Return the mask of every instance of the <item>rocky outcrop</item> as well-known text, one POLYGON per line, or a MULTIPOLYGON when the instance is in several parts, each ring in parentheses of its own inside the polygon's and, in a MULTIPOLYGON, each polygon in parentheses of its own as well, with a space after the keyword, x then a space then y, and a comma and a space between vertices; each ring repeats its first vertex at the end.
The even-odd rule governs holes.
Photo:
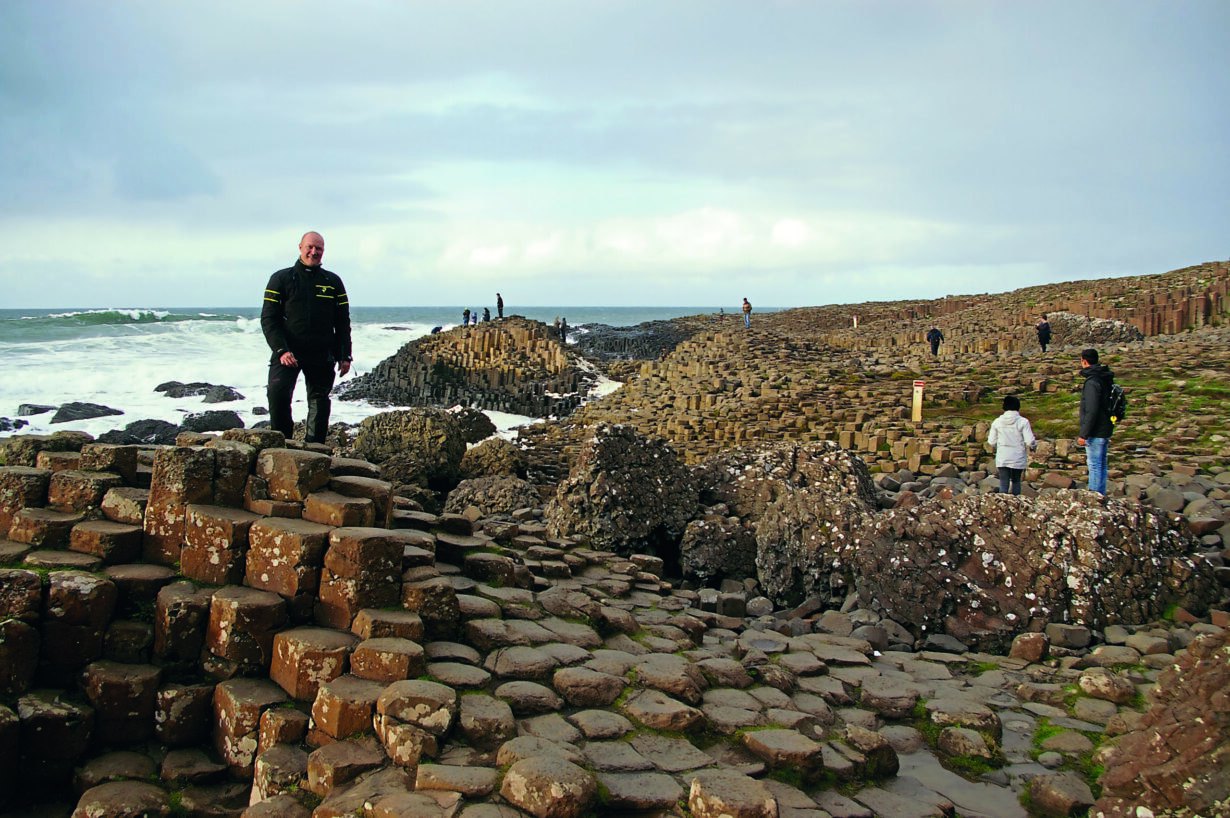
POLYGON ((446 513, 461 513, 470 508, 476 509, 482 517, 493 517, 511 514, 519 509, 538 507, 542 501, 542 495, 536 487, 521 478, 504 476, 490 476, 462 481, 450 492, 444 509, 446 513))
POLYGON ((490 438, 467 450, 461 462, 461 474, 463 478, 471 478, 495 475, 514 476, 523 478, 527 476, 528 460, 523 450, 509 441, 499 438, 490 438))
POLYGON ((489 437, 497 431, 497 427, 486 414, 479 410, 469 407, 458 407, 450 411, 461 430, 463 438, 467 444, 477 443, 489 437))
POLYGON ((1200 546, 1180 522, 1165 513, 1121 501, 1106 501, 1093 493, 1064 493, 1029 500, 997 494, 932 500, 886 512, 822 555, 830 560, 827 572, 817 560, 798 559, 817 566, 817 575, 806 579, 821 593, 839 577, 858 594, 861 602, 914 629, 916 636, 943 632, 982 649, 1005 649, 1017 633, 1042 630, 1048 623, 1075 623, 1094 628, 1154 620, 1176 605, 1202 612, 1222 595, 1209 564, 1192 556, 1200 546))
POLYGON ((1103 348, 1113 345, 1142 341, 1145 336, 1139 328, 1123 320, 1099 318, 1065 312, 1048 314, 1048 321, 1052 328, 1052 337, 1051 344, 1055 346, 1069 346, 1103 348))
POLYGON ((361 424, 352 446, 364 458, 381 465, 384 479, 397 483, 450 481, 456 479, 465 450, 465 443, 461 429, 451 414, 440 409, 411 409, 383 413, 366 418, 361 424))
POLYGON ((876 490, 861 459, 830 442, 803 445, 781 444, 750 448, 716 456, 694 469, 702 502, 709 506, 704 517, 690 525, 681 547, 681 566, 686 577, 759 577, 766 594, 777 601, 792 605, 815 592, 839 538, 850 536, 876 508, 876 490), (753 560, 749 560, 749 538, 754 542, 753 560))
POLYGON ((663 350, 672 351, 681 343, 692 337, 700 326, 709 322, 710 318, 693 316, 689 318, 646 322, 630 327, 615 327, 604 324, 586 324, 579 328, 572 342, 574 347, 591 359, 602 362, 624 360, 655 360, 661 357, 663 350))
POLYGON ((123 415, 122 411, 101 405, 87 402, 68 402, 59 407, 50 421, 51 424, 56 424, 114 415, 123 415))
POLYGON ((596 547, 624 554, 639 552, 673 554, 687 524, 698 509, 697 483, 672 447, 665 440, 644 438, 629 427, 601 425, 596 427, 579 456, 574 470, 559 486, 554 497, 545 510, 545 518, 553 536, 583 536, 596 547))
POLYGON ((1145 808, 1159 815, 1165 810, 1194 815, 1224 815, 1230 812, 1230 639, 1224 632, 1202 635, 1175 657, 1175 663, 1159 676, 1150 707, 1134 728, 1099 750, 1099 758, 1106 770, 1099 780, 1103 794, 1089 814, 1098 818, 1136 818, 1145 808))
POLYGON ((581 402, 593 378, 577 355, 555 337, 551 328, 543 323, 516 316, 428 335, 408 343, 394 355, 378 364, 371 372, 338 387, 334 392, 341 401, 365 399, 380 405, 447 407, 459 405, 538 417, 563 416, 572 412, 581 402))

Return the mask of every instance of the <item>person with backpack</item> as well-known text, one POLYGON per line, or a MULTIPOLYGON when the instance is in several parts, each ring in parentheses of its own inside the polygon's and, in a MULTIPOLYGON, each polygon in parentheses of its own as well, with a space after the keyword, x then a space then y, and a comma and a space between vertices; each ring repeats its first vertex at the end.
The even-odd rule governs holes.
POLYGON ((925 338, 930 344, 931 352, 934 357, 938 355, 938 349, 940 344, 943 340, 943 334, 938 327, 932 327, 926 334, 925 338))
MULTIPOLYGON (((1079 431, 1077 443, 1086 448, 1089 490, 1096 491, 1105 496, 1107 476, 1108 444, 1119 416, 1113 420, 1111 403, 1114 374, 1108 367, 1099 364, 1099 354, 1096 349, 1088 348, 1081 353, 1081 375, 1084 379, 1079 409, 1079 431)), ((1115 389, 1121 395, 1122 389, 1115 389)))
POLYGON ((1029 459, 1029 451, 1036 448, 1036 440, 1029 421, 1020 414, 1020 399, 1015 396, 1006 396, 1002 402, 1003 414, 992 423, 987 440, 988 444, 996 447, 996 462, 1000 483, 1000 493, 1016 495, 1021 494, 1021 480, 1029 459))

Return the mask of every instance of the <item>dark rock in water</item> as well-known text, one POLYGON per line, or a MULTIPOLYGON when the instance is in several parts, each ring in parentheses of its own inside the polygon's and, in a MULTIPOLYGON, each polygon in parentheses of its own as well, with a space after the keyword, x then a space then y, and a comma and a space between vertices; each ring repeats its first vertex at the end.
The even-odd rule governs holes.
MULTIPOLYGON (((1091 493, 1067 491, 1031 499, 994 494, 931 499, 911 508, 897 508, 877 516, 873 523, 836 543, 805 587, 827 589, 839 575, 851 578, 863 604, 915 629, 915 637, 944 632, 979 650, 1007 650, 1016 633, 1042 630, 1047 623, 1077 622, 1098 630, 1114 624, 1141 624, 1161 618, 1175 603, 1199 615, 1222 596, 1210 564, 1194 557, 1200 543, 1186 531, 1185 523, 1164 512, 1120 500, 1105 500, 1091 493)), ((762 583, 773 582, 762 553, 759 562, 762 583)))
POLYGON ((585 535, 595 547, 626 555, 641 552, 673 558, 687 523, 695 516, 699 505, 697 482, 666 439, 644 437, 628 426, 600 424, 585 444, 571 473, 559 486, 555 496, 543 513, 552 536, 585 535))
POLYGON ((270 414, 267 408, 263 406, 257 406, 252 408, 252 413, 257 416, 264 416, 270 414))
POLYGON ((60 406, 50 421, 53 424, 83 420, 106 416, 123 415, 123 411, 97 404, 82 402, 70 402, 60 406))
POLYGON ((455 410, 451 412, 460 427, 466 443, 478 443, 496 432, 497 428, 487 415, 480 410, 467 407, 455 410))
POLYGON ((573 345, 587 357, 597 360, 653 360, 659 358, 663 349, 671 350, 694 335, 696 330, 682 321, 663 320, 647 322, 631 327, 615 327, 603 324, 585 324, 578 328, 585 330, 574 335, 573 345))
POLYGON ((207 404, 211 404, 236 401, 245 399, 243 395, 234 389, 228 386, 215 386, 206 391, 203 402, 207 404))
POLYGON ((185 384, 175 381, 165 382, 155 387, 154 392, 164 392, 168 397, 177 398, 187 397, 206 394, 214 385, 203 382, 196 382, 185 384))
POLYGON ((147 419, 134 422, 129 424, 121 430, 111 430, 99 436, 98 442, 102 443, 127 445, 138 444, 163 445, 173 445, 181 429, 178 425, 160 420, 147 419))
POLYGON ((213 410, 200 413, 193 413, 186 416, 182 425, 183 430, 197 432, 221 431, 244 428, 244 423, 235 411, 227 410, 213 410))
POLYGON ((460 465, 466 449, 461 428, 450 413, 437 409, 411 409, 383 413, 366 418, 361 424, 353 445, 356 451, 367 460, 381 465, 383 479, 392 482, 420 483, 457 480, 460 473, 460 465))
POLYGON ((0 418, 0 431, 15 431, 29 425, 28 422, 19 418, 18 419, 0 418))
POLYGON ((508 440, 494 437, 485 440, 466 451, 461 464, 461 477, 468 479, 492 475, 526 477, 528 470, 528 458, 522 450, 508 440))
POLYGON ((518 509, 538 506, 543 501, 540 492, 534 485, 520 478, 503 476, 491 476, 462 481, 449 495, 445 507, 445 513, 460 513, 470 506, 477 507, 485 518, 499 514, 507 515, 518 509))
POLYGON ((18 406, 17 415, 23 417, 41 414, 55 410, 57 407, 51 405, 33 404, 27 404, 23 403, 18 406))

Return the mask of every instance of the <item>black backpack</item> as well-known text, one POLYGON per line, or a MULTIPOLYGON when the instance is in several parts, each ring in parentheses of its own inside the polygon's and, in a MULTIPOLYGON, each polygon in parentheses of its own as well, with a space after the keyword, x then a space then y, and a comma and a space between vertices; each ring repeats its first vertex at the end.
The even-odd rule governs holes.
POLYGON ((1107 392, 1105 402, 1106 410, 1113 425, 1116 424, 1126 416, 1127 406, 1126 392, 1119 384, 1112 381, 1107 392))

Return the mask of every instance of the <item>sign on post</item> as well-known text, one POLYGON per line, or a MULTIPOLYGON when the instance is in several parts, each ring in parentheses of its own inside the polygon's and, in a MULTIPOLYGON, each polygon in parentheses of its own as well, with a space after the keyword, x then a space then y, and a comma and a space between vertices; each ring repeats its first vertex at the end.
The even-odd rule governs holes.
POLYGON ((920 422, 922 419, 922 406, 925 381, 916 379, 913 383, 913 395, 912 418, 913 422, 920 422))

